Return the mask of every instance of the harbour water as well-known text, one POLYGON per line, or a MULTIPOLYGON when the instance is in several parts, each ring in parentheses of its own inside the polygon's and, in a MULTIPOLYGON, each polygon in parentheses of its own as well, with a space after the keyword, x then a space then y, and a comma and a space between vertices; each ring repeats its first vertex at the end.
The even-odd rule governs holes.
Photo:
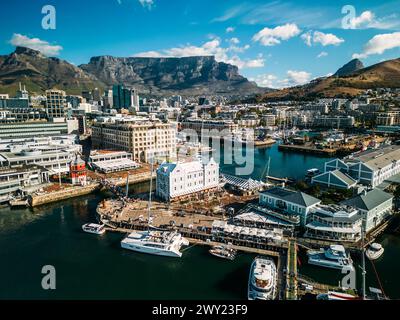
MULTIPOLYGON (((81 224, 95 220, 95 210, 97 205, 105 195, 100 193, 43 206, 33 210, 27 209, 12 210, 8 208, 0 208, 0 299, 246 299, 248 272, 254 255, 240 253, 234 262, 211 257, 205 247, 195 246, 186 251, 181 259, 166 258, 139 254, 120 249, 121 234, 92 235, 81 232, 81 224), (53 265, 56 269, 56 290, 42 290, 41 285, 42 275, 41 270, 44 265, 53 265)), ((320 167, 326 159, 308 155, 282 154, 274 147, 256 150, 254 178, 259 178, 270 155, 272 160, 270 174, 275 176, 301 178, 307 168, 320 167)), ((380 239, 385 248, 384 256, 375 264, 386 293, 390 298, 400 298, 400 278, 397 273, 400 268, 400 237, 385 235, 380 239)), ((336 284, 340 278, 340 272, 308 266, 303 256, 299 272, 325 283, 336 284)), ((367 261, 368 272, 367 285, 378 286, 374 271, 367 261)), ((133 186, 132 191, 140 193, 148 190, 148 184, 133 186)), ((222 171, 234 173, 233 166, 222 166, 222 171)))

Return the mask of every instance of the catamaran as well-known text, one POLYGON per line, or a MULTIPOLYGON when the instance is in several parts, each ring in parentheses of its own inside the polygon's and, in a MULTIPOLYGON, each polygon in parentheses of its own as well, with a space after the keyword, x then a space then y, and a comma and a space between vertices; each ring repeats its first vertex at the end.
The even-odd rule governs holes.
MULTIPOLYGON (((185 245, 190 245, 187 239, 183 238, 181 234, 175 231, 168 231, 150 230, 150 226, 152 219, 150 215, 151 207, 152 181, 152 177, 150 180, 150 185, 148 209, 148 228, 144 231, 134 231, 127 235, 121 242, 121 246, 122 248, 138 252, 156 255, 174 257, 182 257, 181 247, 185 245)), ((153 162, 151 168, 151 178, 153 173, 153 162)))
POLYGON ((307 251, 308 259, 308 263, 311 264, 329 268, 342 269, 346 267, 350 269, 354 269, 352 260, 349 254, 346 253, 345 248, 341 245, 332 245, 327 249, 320 249, 319 251, 311 250, 307 251))
POLYGON ((269 258, 260 257, 256 257, 253 261, 251 266, 248 284, 248 300, 272 300, 276 299, 277 293, 277 271, 276 266, 273 260, 269 258))
POLYGON ((182 246, 189 244, 187 240, 181 236, 181 234, 174 231, 147 231, 140 231, 132 232, 121 241, 121 247, 127 249, 132 250, 138 252, 171 257, 181 257, 182 253, 180 250, 182 246))

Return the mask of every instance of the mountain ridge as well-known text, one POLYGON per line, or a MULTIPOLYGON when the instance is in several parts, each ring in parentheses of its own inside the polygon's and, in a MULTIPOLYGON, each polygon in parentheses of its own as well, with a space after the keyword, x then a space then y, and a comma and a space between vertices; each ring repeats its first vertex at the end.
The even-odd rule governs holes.
POLYGON ((377 63, 368 67, 363 68, 342 76, 333 75, 328 77, 317 78, 306 84, 294 87, 273 91, 257 97, 257 100, 263 102, 273 100, 307 99, 308 100, 321 97, 331 98, 336 97, 350 98, 359 94, 368 89, 374 89, 382 87, 396 88, 400 88, 400 58, 398 58, 377 63))
POLYGON ((19 82, 24 83, 29 91, 40 93, 47 89, 55 87, 64 90, 69 94, 80 94, 82 90, 90 90, 96 87, 103 90, 115 84, 121 83, 127 86, 136 87, 142 94, 161 95, 173 94, 190 95, 208 95, 212 94, 231 95, 251 95, 265 93, 268 89, 258 87, 256 83, 251 81, 239 74, 239 70, 236 66, 216 61, 214 56, 198 56, 178 58, 116 57, 108 55, 92 57, 88 63, 76 66, 65 60, 53 57, 47 57, 36 50, 24 47, 16 47, 15 51, 7 55, 0 56, 0 91, 7 93, 15 93, 19 82))

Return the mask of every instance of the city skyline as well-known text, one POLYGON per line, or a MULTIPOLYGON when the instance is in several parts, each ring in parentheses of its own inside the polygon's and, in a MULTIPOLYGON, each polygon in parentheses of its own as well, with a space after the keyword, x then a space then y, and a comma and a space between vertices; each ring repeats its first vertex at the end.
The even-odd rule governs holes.
POLYGON ((175 57, 199 55, 214 55, 218 61, 234 64, 239 67, 240 73, 262 86, 278 88, 303 84, 315 78, 334 73, 339 67, 356 57, 361 59, 366 66, 398 57, 400 44, 400 21, 396 11, 400 7, 399 3, 389 1, 379 4, 368 1, 354 1, 355 17, 347 20, 348 25, 343 28, 342 19, 347 15, 341 11, 347 3, 341 0, 332 5, 327 1, 319 1, 318 6, 305 1, 295 3, 284 1, 261 1, 247 2, 235 0, 215 3, 211 1, 119 0, 104 1, 100 3, 92 1, 79 2, 74 0, 67 3, 55 0, 52 4, 56 10, 56 30, 46 30, 42 28, 42 7, 48 4, 44 1, 29 2, 18 0, 4 6, 5 20, 0 43, 0 52, 7 55, 17 45, 30 47, 50 56, 56 56, 77 65, 87 63, 92 56, 107 55, 118 56, 175 57), (297 58, 293 60, 293 52, 296 52, 297 58), (26 10, 18 10, 22 5, 26 10))

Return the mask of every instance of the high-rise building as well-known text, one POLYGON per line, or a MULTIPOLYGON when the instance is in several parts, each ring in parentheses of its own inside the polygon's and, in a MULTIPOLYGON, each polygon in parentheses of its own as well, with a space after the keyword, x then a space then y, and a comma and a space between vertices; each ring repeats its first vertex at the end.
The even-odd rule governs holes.
POLYGON ((97 88, 95 88, 92 92, 92 97, 94 101, 99 102, 101 101, 101 97, 100 90, 97 88))
POLYGON ((50 90, 46 90, 46 111, 49 118, 58 118, 67 117, 67 109, 66 95, 65 91, 54 89, 50 90))
POLYGON ((102 98, 103 99, 103 103, 104 111, 113 107, 113 91, 111 90, 106 90, 102 98))
POLYGON ((125 88, 123 85, 119 84, 120 85, 114 85, 112 90, 113 104, 114 108, 118 109, 119 110, 123 108, 128 109, 133 107, 136 111, 138 111, 139 105, 139 97, 136 90, 134 89, 125 88))

